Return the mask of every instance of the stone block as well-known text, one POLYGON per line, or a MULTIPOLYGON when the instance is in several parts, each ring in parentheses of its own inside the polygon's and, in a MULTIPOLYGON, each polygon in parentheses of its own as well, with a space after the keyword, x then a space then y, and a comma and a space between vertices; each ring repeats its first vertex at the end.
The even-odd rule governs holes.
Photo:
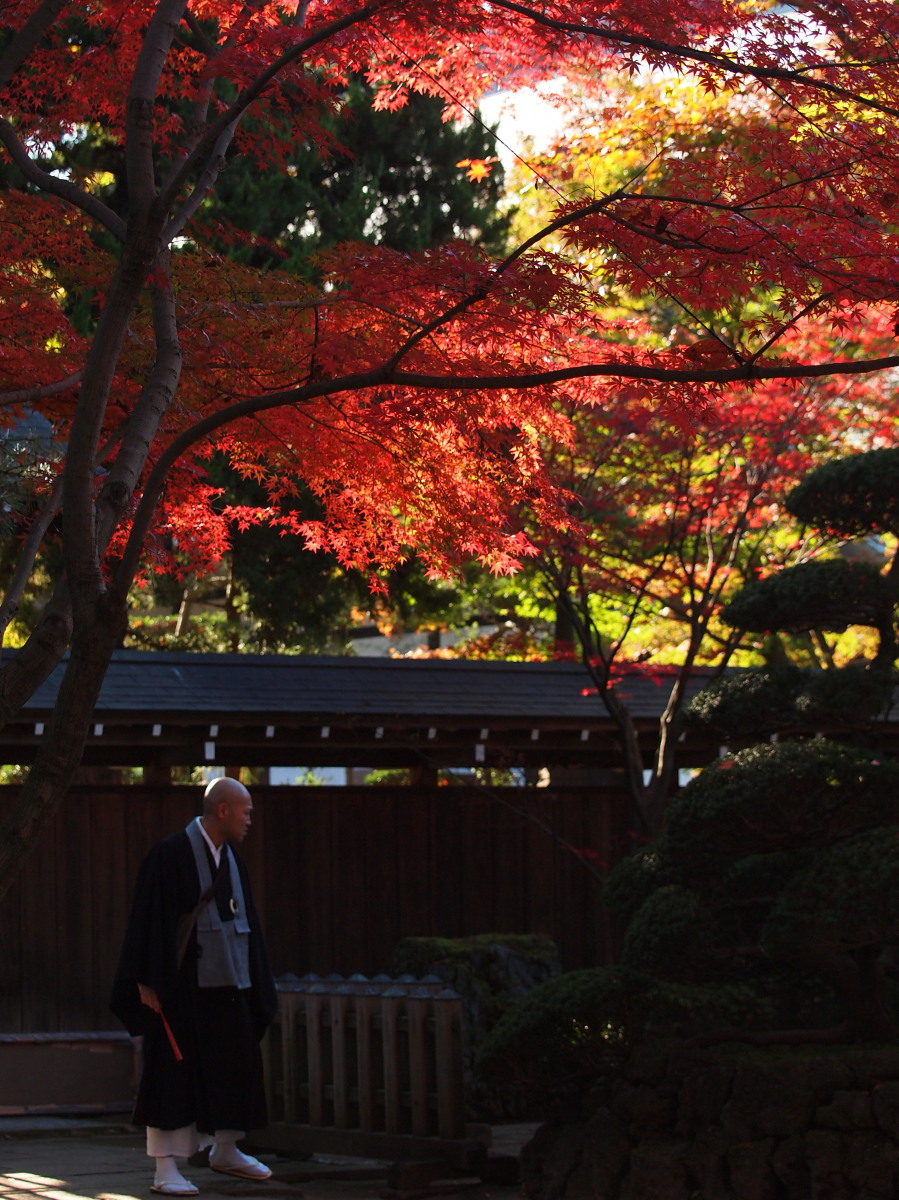
POLYGON ((876 1123, 871 1094, 867 1092, 842 1090, 835 1092, 829 1104, 819 1106, 814 1115, 814 1123, 825 1128, 846 1130, 855 1129, 874 1128, 876 1123))
POLYGON ((675 1129, 678 1136, 688 1139, 709 1128, 719 1124, 722 1111, 731 1092, 731 1071, 725 1066, 715 1066, 697 1070, 694 1074, 686 1074, 681 1080, 677 1096, 677 1112, 675 1129))
POLYGON ((622 1128, 608 1119, 606 1114, 602 1114, 599 1120, 595 1115, 586 1124, 581 1160, 569 1177, 565 1200, 618 1200, 620 1181, 628 1169, 631 1152, 631 1143, 622 1128))
POLYGON ((720 1129, 712 1129, 697 1134, 692 1140, 685 1154, 685 1164, 688 1175, 693 1184, 695 1194, 702 1197, 714 1197, 714 1200, 731 1200, 733 1194, 729 1185, 729 1175, 726 1159, 732 1144, 720 1129))
POLYGON ((777 1183, 771 1163, 771 1156, 775 1143, 773 1138, 739 1144, 730 1147, 726 1153, 726 1167, 731 1192, 741 1200, 777 1200, 777 1183))
POLYGON ((730 1098, 722 1113, 722 1126, 736 1141, 751 1141, 766 1137, 785 1138, 803 1131, 808 1127, 813 1107, 806 1071, 800 1068, 789 1069, 789 1064, 776 1063, 763 1065, 752 1062, 743 1062, 736 1066, 730 1098))
POLYGON ((809 1179, 809 1200, 854 1200, 854 1193, 849 1191, 843 1174, 842 1155, 842 1135, 837 1130, 812 1130, 805 1137, 805 1150, 809 1179))
POLYGON ((805 1137, 799 1133, 782 1140, 775 1146, 770 1159, 772 1169, 776 1178, 781 1183, 783 1200, 808 1200, 810 1189, 810 1176, 806 1154, 805 1137))
POLYGON ((899 1080, 890 1080, 885 1082, 877 1083, 873 1088, 871 1094, 873 1113, 878 1128, 892 1138, 899 1140, 899 1080))
POLYGON ((616 1094, 615 1101, 616 1116, 627 1125, 632 1135, 641 1135, 672 1129, 678 1098, 673 1085, 669 1084, 659 1084, 653 1087, 645 1085, 635 1086, 623 1085, 616 1094))
POLYGON ((640 1144, 631 1151, 629 1167, 619 1189, 617 1200, 692 1200, 693 1188, 688 1179, 685 1162, 689 1148, 688 1143, 680 1141, 653 1141, 640 1144))
POLYGON ((568 1179, 582 1160, 585 1131, 583 1123, 562 1125, 545 1124, 539 1128, 532 1139, 523 1147, 520 1158, 522 1188, 529 1200, 560 1200, 567 1195, 568 1179))
POLYGON ((856 1200, 863 1193, 882 1200, 891 1200, 895 1196, 899 1182, 899 1149, 890 1138, 877 1131, 861 1132, 842 1135, 842 1173, 847 1185, 847 1200, 856 1200))

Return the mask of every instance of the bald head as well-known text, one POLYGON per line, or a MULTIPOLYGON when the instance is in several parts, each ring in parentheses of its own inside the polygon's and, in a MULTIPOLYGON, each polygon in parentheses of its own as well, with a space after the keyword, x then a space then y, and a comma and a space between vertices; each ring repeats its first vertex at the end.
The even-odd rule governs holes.
POLYGON ((248 790, 236 779, 229 777, 220 777, 210 780, 204 792, 203 810, 204 816, 212 812, 220 802, 230 803, 239 799, 246 800, 250 798, 248 790))
POLYGON ((237 843, 242 842, 250 826, 253 806, 250 793, 238 780, 228 777, 221 777, 212 780, 207 786, 204 793, 202 823, 214 844, 218 846, 227 841, 237 843))

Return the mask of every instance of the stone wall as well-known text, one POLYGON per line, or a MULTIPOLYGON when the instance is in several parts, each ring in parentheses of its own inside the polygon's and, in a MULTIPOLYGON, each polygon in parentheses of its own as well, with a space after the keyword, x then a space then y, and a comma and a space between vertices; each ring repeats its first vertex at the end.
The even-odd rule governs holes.
POLYGON ((543 1125, 522 1153, 524 1191, 533 1200, 890 1200, 899 1195, 899 1045, 884 1046, 791 1047, 766 1050, 734 1046, 712 1050, 641 1051, 635 1056, 624 1079, 613 1085, 608 1102, 577 1123, 543 1125))

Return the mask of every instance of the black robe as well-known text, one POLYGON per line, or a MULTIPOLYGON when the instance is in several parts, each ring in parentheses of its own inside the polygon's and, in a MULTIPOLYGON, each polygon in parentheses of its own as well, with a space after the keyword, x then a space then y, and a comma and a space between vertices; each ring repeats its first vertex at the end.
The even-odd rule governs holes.
POLYGON ((143 1071, 133 1118, 136 1123, 172 1130, 196 1123, 199 1132, 211 1134, 218 1129, 254 1130, 267 1123, 259 1041, 278 1009, 276 992, 244 864, 232 848, 240 875, 251 931, 249 944, 251 988, 199 988, 197 982, 197 941, 194 929, 180 968, 176 966, 176 933, 179 917, 195 908, 201 893, 193 849, 184 830, 163 840, 148 854, 140 868, 133 903, 111 999, 111 1009, 133 1036, 143 1035, 143 1071), (159 1015, 139 1001, 138 982, 155 990, 183 1058, 178 1062, 159 1015))

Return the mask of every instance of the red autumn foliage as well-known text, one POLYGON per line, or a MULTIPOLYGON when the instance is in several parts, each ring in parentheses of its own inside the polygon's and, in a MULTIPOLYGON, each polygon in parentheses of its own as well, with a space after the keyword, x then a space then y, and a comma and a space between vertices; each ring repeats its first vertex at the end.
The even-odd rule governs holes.
POLYGON ((46 419, 51 444, 22 531, 22 558, 0 613, 6 628, 46 532, 60 530, 64 569, 34 634, 0 678, 0 720, 15 712, 71 645, 59 710, 2 840, 1 887, 60 798, 80 755, 94 697, 124 619, 126 594, 146 552, 161 557, 176 538, 182 563, 220 554, 226 529, 203 482, 202 462, 216 449, 266 484, 274 502, 300 477, 325 506, 321 522, 295 520, 310 547, 327 546, 347 565, 391 564, 413 547, 438 571, 467 556, 507 572, 536 548, 515 514, 525 506, 542 528, 565 528, 568 502, 547 470, 546 448, 573 438, 572 406, 614 411, 624 396, 688 410, 714 404, 723 387, 893 371, 899 357, 868 332, 899 304, 895 221, 899 179, 899 72, 893 55, 899 12, 888 0, 825 0, 794 10, 721 0, 635 2, 428 0, 309 0, 247 5, 231 0, 8 0, 0 16, 0 168, 4 185, 0 250, 0 415, 12 430, 30 413, 46 419), (250 154, 260 170, 281 170, 291 141, 333 152, 321 123, 351 73, 362 72, 377 86, 380 106, 398 108, 412 89, 445 97, 449 118, 466 113, 487 89, 566 75, 600 91, 606 78, 650 69, 691 73, 710 95, 735 97, 746 114, 710 153, 706 137, 655 149, 664 176, 640 173, 613 194, 563 199, 546 228, 497 262, 460 243, 414 257, 365 246, 343 246, 323 260, 315 288, 273 271, 257 274, 214 255, 203 234, 202 209, 230 152, 250 154), (645 318, 605 317, 601 298, 608 287, 663 298, 684 312, 688 339, 663 347, 647 337, 645 318), (122 189, 80 169, 71 149, 87 129, 123 164, 122 189), (809 319, 851 333, 849 349, 792 338, 809 319), (746 331, 737 344, 710 328, 723 311, 746 331))

